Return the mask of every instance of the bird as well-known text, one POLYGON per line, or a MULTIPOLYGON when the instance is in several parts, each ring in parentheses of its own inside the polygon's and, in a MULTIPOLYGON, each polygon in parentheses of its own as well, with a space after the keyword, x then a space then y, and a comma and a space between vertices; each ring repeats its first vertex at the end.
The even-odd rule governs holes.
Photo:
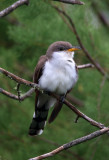
POLYGON ((72 46, 72 44, 66 41, 57 41, 53 43, 48 47, 48 48, 45 55, 43 55, 40 57, 35 69, 33 77, 33 82, 38 84, 40 88, 44 90, 47 94, 45 94, 36 89, 35 92, 35 112, 34 112, 32 121, 29 128, 29 132, 28 132, 30 136, 34 136, 41 135, 43 132, 46 122, 48 116, 48 112, 51 107, 54 106, 53 110, 49 119, 49 123, 53 122, 62 108, 63 102, 66 96, 72 89, 76 83, 78 79, 78 73, 77 66, 74 60, 74 52, 81 49, 77 46, 72 46), (57 101, 56 99, 50 96, 49 93, 54 93, 60 96, 60 100, 57 101))

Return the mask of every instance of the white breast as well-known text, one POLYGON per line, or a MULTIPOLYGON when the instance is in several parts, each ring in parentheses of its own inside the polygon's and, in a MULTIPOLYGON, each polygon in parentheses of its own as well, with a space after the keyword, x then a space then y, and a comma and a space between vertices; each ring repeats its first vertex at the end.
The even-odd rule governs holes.
POLYGON ((66 54, 65 52, 61 53, 58 52, 54 52, 53 56, 50 60, 46 62, 44 68, 43 73, 39 81, 39 84, 42 89, 47 90, 53 92, 55 92, 59 94, 64 94, 74 86, 77 81, 78 77, 75 66, 75 61, 74 63, 73 59, 71 55, 64 55, 66 54))

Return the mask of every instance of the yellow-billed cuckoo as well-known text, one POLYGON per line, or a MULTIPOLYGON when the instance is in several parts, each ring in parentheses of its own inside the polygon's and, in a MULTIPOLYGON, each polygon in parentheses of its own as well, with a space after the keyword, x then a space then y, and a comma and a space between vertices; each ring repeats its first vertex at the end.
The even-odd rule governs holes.
MULTIPOLYGON (((34 83, 35 83, 39 84, 40 88, 48 92, 52 92, 57 94, 61 96, 64 96, 70 91, 77 81, 78 77, 77 68, 75 63, 73 59, 74 57, 74 51, 81 49, 78 47, 74 47, 68 42, 61 41, 57 41, 50 45, 46 53, 46 55, 41 56, 36 66, 33 79, 34 83)), ((54 98, 46 94, 41 93, 41 92, 36 89, 35 109, 35 111, 33 117, 32 122, 29 129, 29 135, 33 136, 34 135, 39 135, 43 133, 44 127, 46 124, 49 108, 54 105, 55 105, 52 113, 49 120, 49 123, 53 121, 56 117, 61 108, 63 103, 60 101, 58 101, 54 98)))

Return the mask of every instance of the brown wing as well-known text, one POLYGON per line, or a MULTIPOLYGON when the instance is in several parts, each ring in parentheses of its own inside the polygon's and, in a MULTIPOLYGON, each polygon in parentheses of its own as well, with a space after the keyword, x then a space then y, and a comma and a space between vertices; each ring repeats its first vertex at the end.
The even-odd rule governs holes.
POLYGON ((51 114, 48 121, 50 123, 54 121, 61 109, 63 105, 63 103, 62 103, 58 101, 57 101, 51 114))
MULTIPOLYGON (((46 55, 42 56, 41 56, 39 60, 37 65, 36 66, 35 71, 33 77, 33 82, 38 84, 38 82, 42 74, 45 63, 48 59, 46 55)), ((37 106, 38 98, 39 92, 36 88, 35 93, 36 91, 35 104, 35 109, 37 106)))
POLYGON ((39 60, 37 65, 36 66, 33 77, 33 82, 38 84, 38 81, 42 74, 42 73, 45 63, 48 59, 46 55, 42 56, 41 56, 39 60))

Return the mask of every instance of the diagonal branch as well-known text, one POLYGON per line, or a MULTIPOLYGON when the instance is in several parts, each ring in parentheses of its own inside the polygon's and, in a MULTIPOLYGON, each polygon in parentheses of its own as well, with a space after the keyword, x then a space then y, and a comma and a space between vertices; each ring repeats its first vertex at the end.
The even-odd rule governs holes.
MULTIPOLYGON (((0 72, 1 72, 5 75, 12 79, 21 84, 27 85, 33 88, 33 89, 30 90, 26 93, 25 94, 23 97, 20 97, 20 100, 24 100, 25 98, 29 96, 33 93, 35 89, 37 89, 42 92, 46 94, 47 94, 46 92, 39 87, 39 85, 26 80, 19 77, 1 68, 0 67, 0 72)), ((63 103, 68 106, 71 110, 77 114, 77 116, 82 118, 89 122, 90 124, 97 127, 101 129, 105 127, 104 124, 99 123, 95 121, 78 110, 76 107, 66 100, 63 102, 63 103)), ((2 89, 0 89, 0 93, 4 94, 11 98, 18 100, 19 100, 19 97, 8 92, 2 89)), ((49 95, 57 99, 58 100, 60 100, 60 97, 57 95, 53 93, 52 93, 49 95)))
MULTIPOLYGON (((67 154, 68 152, 69 156, 70 156, 70 155, 74 157, 75 157, 75 159, 79 160, 83 160, 85 159, 78 154, 74 152, 69 149, 68 150, 67 149, 65 153, 67 154)), ((43 140, 42 141, 57 147, 61 146, 59 144, 49 139, 47 139, 42 137, 38 137, 39 140, 43 140)), ((64 159, 65 157, 63 153, 64 159)), ((71 156, 70 159, 72 158, 71 156)), ((62 155, 62 154, 61 153, 61 155, 62 155)), ((68 156, 68 158, 69 158, 69 157, 68 156)))
MULTIPOLYGON (((63 103, 68 107, 76 114, 77 114, 77 116, 82 118, 89 122, 90 124, 97 127, 101 129, 105 127, 104 124, 102 124, 94 120, 87 116, 76 108, 76 107, 69 102, 70 101, 64 100, 64 102, 63 103)), ((60 97, 55 94, 51 93, 51 97, 52 96, 58 100, 60 100, 60 97)))
POLYGON ((74 5, 75 4, 80 5, 84 5, 85 3, 78 0, 54 0, 52 1, 56 1, 64 3, 73 4, 74 5))
POLYGON ((75 35, 78 42, 80 46, 84 52, 86 56, 90 61, 96 68, 101 74, 107 77, 108 80, 109 78, 109 77, 102 67, 101 67, 99 63, 98 63, 93 59, 88 51, 83 44, 77 31, 74 23, 70 16, 64 11, 58 8, 58 7, 51 4, 53 8, 55 8, 56 9, 58 13, 60 13, 64 16, 66 17, 70 24, 72 28, 73 32, 75 35))
POLYGON ((35 85, 37 85, 37 90, 38 89, 38 85, 36 84, 21 78, 17 76, 10 72, 9 72, 6 70, 0 67, 0 72, 9 78, 17 82, 17 83, 24 84, 28 86, 33 87, 33 88, 36 87, 35 85))
POLYGON ((104 26, 109 27, 109 21, 106 17, 105 14, 103 14, 102 10, 99 8, 96 2, 92 1, 91 5, 94 10, 94 11, 97 15, 99 19, 102 23, 104 26))
POLYGON ((23 5, 28 5, 29 4, 29 0, 18 0, 18 1, 12 4, 12 5, 5 9, 0 12, 0 18, 6 16, 7 15, 17 8, 23 5))
POLYGON ((65 150, 79 144, 95 138, 100 136, 104 134, 109 131, 109 129, 107 126, 106 128, 96 131, 88 135, 77 139, 63 145, 56 149, 52 151, 37 157, 32 158, 29 160, 39 160, 44 159, 48 157, 51 157, 63 151, 64 150, 65 150))

